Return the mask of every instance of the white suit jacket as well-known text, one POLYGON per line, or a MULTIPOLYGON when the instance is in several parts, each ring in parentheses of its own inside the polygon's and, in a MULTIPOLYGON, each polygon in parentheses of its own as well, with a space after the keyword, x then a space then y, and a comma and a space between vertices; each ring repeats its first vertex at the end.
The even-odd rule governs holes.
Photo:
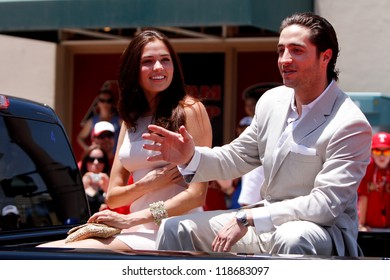
POLYGON ((291 102, 293 95, 293 89, 282 86, 270 90, 264 94, 257 104, 255 117, 251 125, 239 137, 229 144, 211 149, 204 147, 200 148, 201 156, 200 163, 192 181, 207 181, 217 179, 226 179, 239 177, 262 164, 264 168, 265 181, 261 189, 261 196, 270 202, 269 210, 273 224, 277 226, 290 221, 301 220, 311 221, 326 228, 333 240, 338 255, 357 256, 359 251, 357 243, 358 226, 357 207, 357 189, 369 163, 372 137, 371 127, 362 112, 346 94, 340 90, 335 82, 294 129, 291 138, 282 146, 274 164, 272 158, 275 146, 287 123, 287 117, 291 109, 291 102))

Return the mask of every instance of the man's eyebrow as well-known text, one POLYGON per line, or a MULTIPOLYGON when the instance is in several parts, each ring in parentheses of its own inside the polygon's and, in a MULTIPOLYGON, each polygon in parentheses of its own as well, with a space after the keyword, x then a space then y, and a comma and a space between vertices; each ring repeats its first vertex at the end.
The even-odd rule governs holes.
POLYGON ((278 48, 281 47, 292 47, 290 46, 295 47, 305 47, 305 46, 304 44, 296 43, 283 44, 279 43, 277 46, 278 48))

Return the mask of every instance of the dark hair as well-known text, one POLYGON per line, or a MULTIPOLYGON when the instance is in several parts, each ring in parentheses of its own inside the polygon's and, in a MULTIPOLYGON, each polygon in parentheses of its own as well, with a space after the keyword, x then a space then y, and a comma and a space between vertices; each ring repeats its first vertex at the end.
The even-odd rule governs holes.
POLYGON ((329 83, 332 79, 337 81, 338 79, 339 70, 335 68, 338 55, 339 55, 339 47, 337 38, 336 33, 334 29, 330 23, 324 18, 309 12, 303 13, 297 13, 290 16, 283 20, 280 27, 280 32, 285 28, 291 25, 300 25, 307 28, 311 30, 310 42, 314 44, 317 48, 318 54, 327 50, 328 49, 332 49, 332 56, 328 64, 327 69, 327 77, 329 83))
POLYGON ((96 113, 100 113, 99 111, 99 107, 97 106, 96 105, 99 101, 99 97, 102 95, 109 95, 109 98, 112 99, 111 106, 111 112, 115 114, 119 113, 118 112, 116 106, 115 96, 112 90, 108 89, 102 89, 98 91, 98 93, 96 97, 95 104, 96 108, 96 113))
POLYGON ((246 88, 243 92, 242 96, 243 100, 252 99, 256 101, 258 101, 261 96, 267 91, 275 87, 282 85, 281 83, 275 83, 263 83, 252 85, 246 88))
POLYGON ((80 168, 80 172, 82 176, 86 173, 88 172, 87 167, 87 163, 89 159, 91 152, 95 150, 101 150, 103 154, 103 159, 104 167, 102 171, 103 173, 110 174, 110 163, 108 157, 106 153, 100 146, 96 145, 93 145, 88 148, 88 149, 84 154, 83 158, 82 159, 80 168))
POLYGON ((172 81, 168 88, 156 96, 156 110, 153 117, 155 123, 164 127, 170 130, 177 131, 181 125, 185 125, 184 100, 187 93, 180 61, 177 55, 167 37, 163 34, 154 30, 147 30, 142 32, 133 38, 124 52, 121 57, 118 80, 120 92, 118 106, 118 111, 128 128, 133 128, 135 131, 137 127, 137 119, 145 113, 149 111, 149 104, 143 91, 139 83, 141 55, 145 45, 150 42, 157 40, 162 41, 169 51, 171 56, 174 69, 172 81))

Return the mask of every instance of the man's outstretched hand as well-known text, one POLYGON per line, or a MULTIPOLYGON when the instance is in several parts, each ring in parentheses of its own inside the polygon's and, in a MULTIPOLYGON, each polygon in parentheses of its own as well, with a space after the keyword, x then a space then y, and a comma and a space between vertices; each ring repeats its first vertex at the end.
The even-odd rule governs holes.
POLYGON ((148 128, 151 133, 145 133, 142 135, 143 139, 148 140, 155 141, 151 144, 144 144, 143 148, 147 150, 156 151, 161 153, 156 155, 148 157, 148 161, 155 161, 162 160, 173 163, 179 165, 188 164, 192 158, 195 150, 195 144, 193 139, 184 126, 181 126, 178 133, 173 132, 165 129, 159 126, 153 125, 149 125, 148 128))

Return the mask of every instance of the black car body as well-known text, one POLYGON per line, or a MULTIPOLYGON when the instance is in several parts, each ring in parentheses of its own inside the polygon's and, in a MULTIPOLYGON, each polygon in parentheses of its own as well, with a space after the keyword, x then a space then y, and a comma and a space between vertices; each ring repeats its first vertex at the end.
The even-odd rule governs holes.
POLYGON ((8 96, 0 95, 0 210, 9 205, 16 207, 19 213, 14 213, 9 217, 1 216, 0 225, 0 246, 34 243, 62 238, 73 225, 86 222, 90 214, 80 174, 67 136, 61 122, 53 110, 48 106, 34 102, 8 96))

